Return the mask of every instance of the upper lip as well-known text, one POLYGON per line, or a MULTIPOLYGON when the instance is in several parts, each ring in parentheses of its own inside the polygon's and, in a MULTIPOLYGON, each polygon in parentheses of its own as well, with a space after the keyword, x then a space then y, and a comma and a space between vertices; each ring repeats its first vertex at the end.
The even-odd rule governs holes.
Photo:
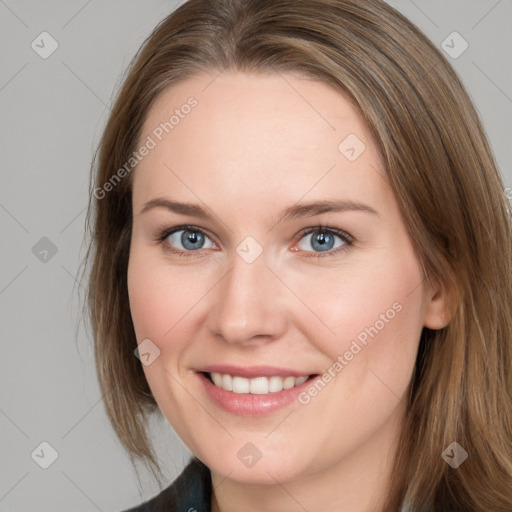
POLYGON ((197 372, 202 372, 226 374, 248 378, 254 378, 264 376, 280 376, 284 377, 289 376, 297 377, 313 375, 315 373, 287 368, 271 366, 243 366, 245 367, 225 364, 218 364, 216 365, 210 365, 201 367, 196 369, 197 372))

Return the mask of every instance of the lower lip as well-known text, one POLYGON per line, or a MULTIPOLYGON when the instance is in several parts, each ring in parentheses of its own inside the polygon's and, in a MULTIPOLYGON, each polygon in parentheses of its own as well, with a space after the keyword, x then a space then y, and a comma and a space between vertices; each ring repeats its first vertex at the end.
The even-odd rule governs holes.
POLYGON ((263 416, 283 408, 289 405, 296 400, 298 395, 312 384, 316 377, 310 378, 303 383, 299 385, 289 389, 267 394, 254 394, 248 393, 240 394, 225 390, 216 386, 202 373, 197 373, 209 397, 219 406, 226 411, 242 416, 263 416))

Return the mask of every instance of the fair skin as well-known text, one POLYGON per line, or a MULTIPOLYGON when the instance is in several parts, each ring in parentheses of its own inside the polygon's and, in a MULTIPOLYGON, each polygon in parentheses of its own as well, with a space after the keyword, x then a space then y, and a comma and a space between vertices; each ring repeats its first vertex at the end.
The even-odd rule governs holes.
POLYGON ((381 510, 423 326, 442 328, 445 299, 440 288, 426 280, 388 183, 378 151, 361 117, 341 94, 328 85, 288 73, 282 75, 228 72, 198 75, 165 90, 148 113, 140 142, 193 95, 199 103, 139 164, 133 176, 133 226, 128 273, 130 306, 138 342, 148 338, 160 349, 160 357, 143 369, 158 405, 181 439, 211 470, 213 487, 212 512, 322 511, 365 512, 381 510), (322 374, 350 349, 351 343, 397 302, 401 308, 378 332, 306 405, 296 400, 282 408, 260 416, 247 416, 223 409, 207 394, 196 370, 207 365, 274 366, 296 369, 301 375, 322 374), (333 211, 275 221, 287 206, 323 200, 344 201, 363 204, 367 209, 333 211), (186 215, 159 206, 142 211, 146 203, 156 198, 196 204, 213 212, 209 219, 186 215), (207 232, 200 249, 188 249, 182 244, 181 231, 155 243, 162 230, 185 224, 207 232), (304 229, 320 227, 340 230, 351 235, 352 244, 335 234, 327 255, 304 229), (367 148, 352 162, 337 147, 349 134, 355 134, 367 148), (237 253, 237 246, 250 235, 263 251, 251 264, 237 253), (236 455, 249 441, 261 452, 261 459, 249 468, 236 455), (194 254, 182 258, 165 247, 194 254))

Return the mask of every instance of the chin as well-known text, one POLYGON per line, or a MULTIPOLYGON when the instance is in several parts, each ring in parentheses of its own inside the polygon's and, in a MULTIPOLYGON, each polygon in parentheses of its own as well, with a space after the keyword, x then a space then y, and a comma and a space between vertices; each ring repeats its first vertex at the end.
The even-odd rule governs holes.
POLYGON ((242 448, 212 451, 207 449, 202 452, 203 456, 197 455, 212 471, 232 480, 241 483, 260 485, 276 485, 276 479, 279 483, 294 480, 306 471, 308 465, 303 453, 298 450, 296 454, 291 454, 289 449, 283 446, 279 452, 265 453, 265 448, 259 449, 249 443, 242 443, 242 448))

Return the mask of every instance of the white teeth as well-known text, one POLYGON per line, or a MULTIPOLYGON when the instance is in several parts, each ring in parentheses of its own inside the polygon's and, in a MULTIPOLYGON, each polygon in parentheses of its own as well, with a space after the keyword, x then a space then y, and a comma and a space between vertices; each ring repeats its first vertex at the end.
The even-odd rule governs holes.
POLYGON ((238 376, 234 376, 233 379, 233 386, 232 390, 234 393, 238 393, 240 394, 245 393, 249 393, 250 389, 250 381, 247 379, 238 376))
POLYGON ((222 385, 223 379, 222 375, 218 373, 211 373, 210 375, 213 381, 217 387, 223 387, 222 385))
MULTIPOLYGON (((222 385, 216 384, 219 387, 221 387, 226 390, 231 391, 233 390, 233 379, 231 375, 226 374, 221 376, 222 380, 222 385)), ((219 375, 220 377, 220 374, 216 374, 219 375)))
POLYGON ((295 378, 291 376, 290 377, 286 377, 283 381, 283 388, 285 389, 289 389, 295 386, 295 378))
POLYGON ((278 392, 282 390, 283 388, 283 380, 281 377, 277 376, 271 376, 269 380, 269 391, 272 392, 278 392))
POLYGON ((222 374, 213 372, 209 374, 216 386, 225 390, 240 394, 266 394, 273 393, 292 388, 305 382, 310 376, 293 377, 289 376, 284 378, 279 376, 263 377, 258 377, 249 379, 238 376, 232 376, 228 374, 222 374))
POLYGON ((308 378, 308 376, 304 376, 296 378, 295 385, 297 386, 301 384, 307 380, 308 378))
MULTIPOLYGON (((269 383, 267 377, 260 377, 258 378, 254 378, 249 380, 249 392, 253 394, 269 394, 269 383)), ((246 378, 242 380, 247 380, 246 378)))

